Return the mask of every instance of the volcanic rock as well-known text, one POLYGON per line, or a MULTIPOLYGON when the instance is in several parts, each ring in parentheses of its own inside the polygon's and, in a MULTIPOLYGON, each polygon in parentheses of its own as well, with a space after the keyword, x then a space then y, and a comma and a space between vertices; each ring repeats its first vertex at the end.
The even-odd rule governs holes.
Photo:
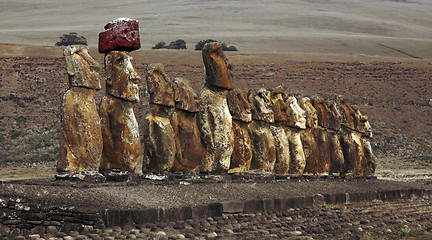
POLYGON ((150 95, 150 103, 158 104, 160 105, 172 107, 174 106, 174 93, 171 81, 168 77, 164 70, 163 64, 149 64, 146 71, 147 89, 150 95))
POLYGON ((107 23, 104 28, 106 31, 99 33, 99 41, 98 45, 99 49, 99 53, 106 53, 112 51, 131 51, 135 50, 140 49, 141 45, 140 46, 139 24, 137 20, 126 18, 120 18, 107 23))
POLYGON ((229 90, 234 88, 233 84, 232 77, 231 69, 232 67, 225 55, 222 49, 222 43, 212 42, 206 44, 202 50, 202 54, 204 65, 205 65, 206 75, 205 81, 207 85, 214 86, 229 90))
POLYGON ((66 171, 71 171, 98 170, 101 159, 103 143, 101 129, 101 121, 97 111, 94 96, 95 92, 100 89, 100 77, 96 70, 99 66, 88 53, 88 48, 84 46, 79 46, 73 45, 65 48, 64 53, 66 61, 67 72, 69 77, 70 89, 64 94, 61 109, 61 125, 60 148, 59 159, 57 163, 57 171, 61 172, 66 171))
POLYGON ((259 88, 261 89, 253 89, 249 90, 248 95, 248 99, 250 103, 252 106, 252 118, 255 120, 260 121, 264 121, 269 123, 273 123, 274 121, 274 113, 272 108, 271 97, 271 92, 263 88, 259 88))
POLYGON ((199 105, 198 107, 199 100, 197 95, 187 79, 181 78, 175 78, 173 82, 174 97, 176 110, 177 109, 187 111, 193 113, 194 113, 199 111, 199 105))
POLYGON ((200 170, 204 172, 226 172, 229 168, 234 145, 234 137, 232 123, 232 118, 228 106, 226 96, 227 92, 207 85, 200 91, 200 108, 198 120, 198 124, 201 134, 201 138, 204 144, 205 152, 203 159, 201 163, 200 170))
POLYGON ((268 172, 273 172, 276 159, 276 147, 274 138, 272 133, 270 129, 269 123, 262 121, 253 121, 249 126, 249 134, 251 139, 252 145, 252 151, 253 151, 251 164, 250 169, 259 171, 268 172))
POLYGON ((340 114, 337 109, 335 104, 334 103, 332 103, 330 109, 324 99, 320 98, 315 98, 313 101, 313 105, 317 112, 318 118, 318 124, 323 127, 326 128, 336 130, 336 131, 340 129, 341 122, 341 118, 340 114))

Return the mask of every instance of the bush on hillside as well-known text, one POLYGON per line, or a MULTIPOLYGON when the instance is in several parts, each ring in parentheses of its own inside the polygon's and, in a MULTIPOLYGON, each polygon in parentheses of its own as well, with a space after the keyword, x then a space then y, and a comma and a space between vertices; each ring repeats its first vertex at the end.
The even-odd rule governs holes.
POLYGON ((54 45, 59 46, 78 45, 88 45, 87 42, 86 38, 83 36, 78 36, 76 32, 71 32, 68 34, 64 34, 64 35, 60 37, 60 41, 59 41, 54 45))
MULTIPOLYGON (((209 39, 205 40, 203 40, 198 42, 195 47, 195 50, 202 50, 205 45, 206 44, 212 42, 218 42, 217 40, 209 39)), ((228 47, 226 43, 221 43, 222 45, 222 50, 225 51, 238 51, 236 47, 234 46, 230 46, 228 47)))
POLYGON ((172 42, 168 45, 166 45, 166 43, 162 41, 161 41, 155 45, 152 49, 164 49, 162 48, 169 49, 187 49, 185 40, 179 39, 177 40, 172 42))

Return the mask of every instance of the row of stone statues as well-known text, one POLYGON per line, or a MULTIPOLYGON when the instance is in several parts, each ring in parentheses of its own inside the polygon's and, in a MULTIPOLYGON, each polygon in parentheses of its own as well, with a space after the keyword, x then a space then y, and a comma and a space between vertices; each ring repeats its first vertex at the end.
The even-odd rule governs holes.
MULTIPOLYGON (((375 163, 370 144, 371 131, 367 118, 354 108, 343 98, 339 99, 339 105, 326 103, 323 99, 305 97, 298 100, 281 89, 255 89, 248 91, 247 96, 239 89, 234 89, 230 63, 225 56, 219 43, 209 43, 203 48, 202 53, 205 70, 205 85, 198 96, 185 78, 169 79, 162 64, 150 64, 146 70, 147 89, 150 95, 150 109, 145 119, 143 172, 181 171, 222 172, 247 172, 253 170, 278 174, 333 174, 370 175, 374 173, 375 163)), ((133 19, 118 19, 105 26, 106 31, 99 35, 99 52, 105 53, 106 93, 101 103, 98 114, 94 100, 95 91, 101 89, 97 72, 98 64, 89 56, 86 46, 67 46, 64 52, 71 87, 64 96, 62 110, 61 152, 57 171, 111 170, 136 171, 141 149, 138 123, 133 112, 133 104, 139 100, 137 84, 140 78, 131 64, 130 50, 139 49, 138 23, 133 19)))

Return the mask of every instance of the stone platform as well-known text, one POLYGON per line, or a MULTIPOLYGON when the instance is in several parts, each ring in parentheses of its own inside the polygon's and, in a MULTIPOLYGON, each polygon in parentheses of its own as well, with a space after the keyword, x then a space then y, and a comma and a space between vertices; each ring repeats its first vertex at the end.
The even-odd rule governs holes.
POLYGON ((251 174, 218 175, 200 174, 177 174, 149 175, 131 175, 126 179, 122 175, 122 181, 105 181, 101 182, 56 180, 52 179, 3 182, 0 186, 0 220, 1 226, 10 230, 17 229, 27 229, 27 234, 37 227, 46 229, 53 227, 68 234, 72 231, 82 231, 90 226, 95 229, 103 229, 113 227, 132 227, 137 228, 163 223, 170 225, 179 222, 190 221, 194 222, 209 219, 221 219, 225 216, 256 216, 260 214, 282 213, 296 209, 322 208, 323 206, 346 205, 369 202, 408 201, 415 199, 428 198, 432 192, 432 181, 416 182, 400 182, 379 180, 373 177, 325 176, 310 176, 251 174))

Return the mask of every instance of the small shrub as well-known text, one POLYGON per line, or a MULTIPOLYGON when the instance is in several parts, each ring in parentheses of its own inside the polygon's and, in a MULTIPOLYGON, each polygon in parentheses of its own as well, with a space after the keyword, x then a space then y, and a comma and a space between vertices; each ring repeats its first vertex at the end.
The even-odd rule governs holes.
POLYGON ((151 48, 154 49, 187 49, 185 40, 179 39, 177 40, 172 42, 168 45, 166 45, 166 43, 162 41, 161 41, 155 45, 155 46, 151 48))
POLYGON ((60 37, 60 41, 55 44, 56 46, 60 46, 77 45, 87 45, 87 41, 85 37, 83 36, 78 36, 76 32, 71 32, 68 34, 64 34, 64 35, 60 37))
MULTIPOLYGON (((202 50, 205 45, 206 44, 212 42, 218 42, 217 40, 209 39, 205 40, 203 40, 198 42, 195 47, 195 50, 202 50)), ((236 47, 234 46, 232 46, 228 47, 226 43, 222 43, 222 50, 225 51, 238 51, 236 47)))

